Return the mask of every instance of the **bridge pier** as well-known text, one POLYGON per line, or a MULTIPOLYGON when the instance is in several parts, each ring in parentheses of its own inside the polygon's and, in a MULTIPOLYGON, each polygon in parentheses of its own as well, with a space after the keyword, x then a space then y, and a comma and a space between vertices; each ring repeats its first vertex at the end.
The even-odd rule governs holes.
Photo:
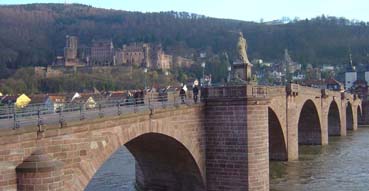
POLYGON ((264 98, 250 97, 246 87, 228 87, 209 89, 208 96, 205 107, 206 113, 205 115, 206 119, 205 126, 207 138, 206 139, 206 157, 207 191, 227 191, 231 190, 248 191, 269 191, 269 162, 268 139, 268 100, 264 98))
POLYGON ((16 168, 16 173, 18 182, 17 186, 17 190, 20 191, 36 190, 39 191, 61 191, 65 190, 64 186, 64 182, 63 178, 64 174, 62 167, 63 167, 63 163, 59 161, 50 159, 48 155, 39 150, 37 150, 30 156, 21 164, 16 168))
POLYGON ((295 101, 294 102, 295 97, 293 96, 288 96, 287 99, 287 109, 286 114, 287 118, 286 122, 287 126, 287 149, 288 159, 289 161, 294 160, 298 160, 298 127, 297 129, 298 124, 298 120, 297 120, 295 115, 287 115, 290 114, 295 114, 299 112, 297 108, 297 105, 295 101))

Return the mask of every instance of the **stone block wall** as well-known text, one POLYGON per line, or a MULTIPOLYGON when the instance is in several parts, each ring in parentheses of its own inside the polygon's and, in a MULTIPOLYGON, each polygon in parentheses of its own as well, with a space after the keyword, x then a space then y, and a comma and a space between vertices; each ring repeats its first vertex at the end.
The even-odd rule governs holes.
POLYGON ((242 98, 229 98, 225 99, 217 98, 214 99, 208 98, 205 108, 205 116, 206 120, 205 124, 206 132, 206 161, 207 183, 207 191, 214 191, 238 190, 247 191, 269 191, 269 163, 268 140, 268 113, 266 100, 254 100, 242 98))

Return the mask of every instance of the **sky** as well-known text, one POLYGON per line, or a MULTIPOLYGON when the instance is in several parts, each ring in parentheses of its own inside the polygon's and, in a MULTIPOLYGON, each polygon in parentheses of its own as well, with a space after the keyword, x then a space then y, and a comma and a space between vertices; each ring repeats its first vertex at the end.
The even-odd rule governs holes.
MULTIPOLYGON (((91 5, 95 7, 131 11, 149 12, 170 11, 183 11, 219 18, 225 18, 257 22, 261 20, 268 21, 279 19, 283 17, 297 18, 301 19, 310 18, 322 15, 343 17, 369 22, 369 4, 368 0, 251 0, 253 1, 245 0, 66 0, 69 3, 77 3, 91 5)), ((0 4, 16 4, 39 3, 64 3, 64 0, 0 0, 0 4)))

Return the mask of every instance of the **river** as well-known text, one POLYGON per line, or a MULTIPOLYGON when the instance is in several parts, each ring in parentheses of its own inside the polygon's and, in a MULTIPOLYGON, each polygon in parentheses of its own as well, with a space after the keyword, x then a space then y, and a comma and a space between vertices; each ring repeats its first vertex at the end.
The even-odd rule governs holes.
MULTIPOLYGON (((369 191, 369 128, 361 128, 357 131, 353 132, 349 131, 347 137, 331 137, 329 140, 329 145, 323 146, 300 146, 300 158, 298 161, 284 162, 270 162, 270 185, 271 191, 369 191)), ((134 191, 134 182, 135 176, 134 163, 134 159, 127 149, 123 147, 112 156, 95 175, 85 191, 134 191)))

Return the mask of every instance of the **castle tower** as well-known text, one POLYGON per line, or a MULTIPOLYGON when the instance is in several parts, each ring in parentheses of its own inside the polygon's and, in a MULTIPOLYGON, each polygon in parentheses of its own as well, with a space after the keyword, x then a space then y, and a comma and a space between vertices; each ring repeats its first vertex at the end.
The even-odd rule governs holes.
POLYGON ((357 79, 357 73, 354 66, 353 67, 352 55, 350 52, 349 57, 349 65, 346 70, 345 75, 345 88, 346 90, 350 89, 353 85, 353 84, 357 79))
POLYGON ((64 48, 65 66, 75 65, 79 62, 77 62, 78 44, 78 38, 74 36, 66 36, 66 47, 64 48))

